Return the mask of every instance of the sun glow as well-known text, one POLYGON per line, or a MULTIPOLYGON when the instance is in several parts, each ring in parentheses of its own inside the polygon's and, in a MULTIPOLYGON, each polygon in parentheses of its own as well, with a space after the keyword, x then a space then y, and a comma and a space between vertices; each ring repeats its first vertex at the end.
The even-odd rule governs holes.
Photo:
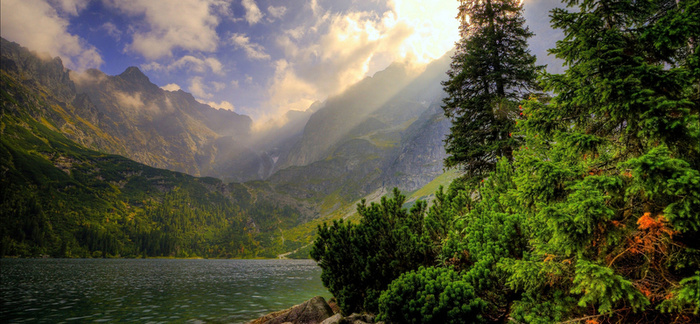
POLYGON ((414 33, 405 40, 400 48, 400 53, 403 58, 412 58, 418 63, 427 63, 442 56, 453 47, 459 38, 459 21, 455 18, 459 2, 452 0, 427 1, 419 0, 393 0, 393 6, 399 23, 403 23, 413 29, 414 33))

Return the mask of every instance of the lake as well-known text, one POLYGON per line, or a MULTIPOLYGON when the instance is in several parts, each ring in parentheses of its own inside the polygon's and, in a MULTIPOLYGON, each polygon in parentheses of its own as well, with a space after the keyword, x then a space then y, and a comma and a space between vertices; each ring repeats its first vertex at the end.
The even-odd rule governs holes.
POLYGON ((285 309, 318 295, 328 299, 330 295, 322 285, 320 278, 321 269, 311 260, 192 260, 170 259, 0 259, 0 323, 121 322, 157 323, 170 322, 205 323, 242 323, 270 312, 285 309))

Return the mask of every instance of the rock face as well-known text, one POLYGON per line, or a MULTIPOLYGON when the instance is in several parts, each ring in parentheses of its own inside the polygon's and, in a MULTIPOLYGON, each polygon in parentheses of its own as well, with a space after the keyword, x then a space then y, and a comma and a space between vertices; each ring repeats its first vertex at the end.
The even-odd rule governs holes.
POLYGON ((321 323, 329 317, 333 316, 333 312, 328 304, 322 296, 317 296, 301 304, 285 310, 269 314, 248 323, 251 324, 278 324, 287 323, 300 324, 304 323, 313 324, 317 324, 321 323))

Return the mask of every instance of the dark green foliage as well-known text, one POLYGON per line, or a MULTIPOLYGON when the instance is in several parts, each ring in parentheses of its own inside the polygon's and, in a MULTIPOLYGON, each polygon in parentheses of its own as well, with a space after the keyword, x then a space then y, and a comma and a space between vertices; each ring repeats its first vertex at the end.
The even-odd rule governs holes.
POLYGON ((405 273, 391 283, 387 289, 381 295, 379 299, 379 319, 392 323, 480 323, 484 321, 481 315, 486 303, 476 296, 474 288, 453 269, 429 267, 405 273))
POLYGON ((448 73, 449 80, 443 83, 444 89, 448 96, 444 101, 443 108, 447 117, 452 118, 453 124, 451 131, 446 140, 446 150, 449 155, 445 162, 446 167, 461 167, 466 173, 466 178, 474 180, 482 179, 492 171, 499 157, 504 157, 512 161, 512 152, 521 142, 510 134, 515 131, 515 120, 519 118, 518 102, 536 88, 536 73, 539 68, 535 64, 535 57, 528 52, 527 39, 533 35, 528 29, 522 16, 522 7, 517 0, 490 0, 482 1, 470 0, 461 2, 460 13, 461 18, 470 17, 462 20, 462 39, 457 45, 451 69, 448 73))
POLYGON ((570 293, 577 294, 583 294, 577 305, 584 308, 590 304, 598 306, 597 310, 601 313, 610 313, 615 305, 624 304, 630 306, 634 311, 643 310, 645 306, 649 305, 648 299, 628 280, 617 274, 609 267, 597 265, 584 260, 579 260, 576 265, 573 286, 570 293))
POLYGON ((661 303, 660 308, 663 312, 676 313, 680 313, 689 316, 694 316, 697 318, 700 314, 700 272, 696 272, 694 276, 686 278, 681 281, 676 289, 671 292, 671 298, 668 299, 661 303))
MULTIPOLYGON (((483 319, 490 321, 501 321, 508 317, 509 305, 519 296, 504 284, 509 274, 500 268, 498 263, 505 259, 521 259, 527 244, 523 223, 524 219, 519 213, 515 212, 518 208, 515 198, 510 191, 514 189, 512 166, 507 161, 503 160, 496 165, 496 169, 478 190, 479 198, 470 210, 458 219, 456 226, 443 245, 441 259, 463 272, 463 278, 475 288, 475 294, 484 301, 483 319)), ((461 204, 453 204, 453 208, 462 209, 461 204)), ((462 193, 472 191, 462 187, 462 193)))
POLYGON ((566 37, 551 51, 570 65, 565 74, 544 76, 545 87, 555 95, 551 102, 529 101, 523 104, 526 118, 520 124, 518 135, 524 138, 523 148, 515 154, 515 192, 528 226, 529 250, 521 259, 502 259, 502 268, 511 274, 507 284, 525 297, 513 303, 513 318, 519 321, 542 322, 583 319, 617 322, 696 322, 697 294, 688 294, 682 282, 689 283, 700 263, 697 251, 698 219, 697 214, 700 191, 697 83, 700 75, 691 67, 698 53, 686 50, 698 31, 689 32, 678 20, 695 26, 699 8, 698 1, 630 1, 584 1, 569 1, 577 10, 556 9, 552 15, 554 27, 563 29, 566 37))
MULTIPOLYGON (((463 49, 473 45, 473 56, 456 60, 445 89, 452 96, 446 100, 446 112, 457 120, 447 144, 452 165, 465 164, 469 176, 454 183, 446 194, 441 187, 424 223, 438 257, 437 267, 404 274, 393 282, 379 300, 384 318, 399 322, 448 321, 450 306, 441 303, 448 286, 468 287, 464 301, 481 301, 462 320, 467 322, 476 315, 489 322, 551 323, 556 322, 621 323, 626 322, 697 323, 700 319, 700 246, 698 242, 700 199, 700 100, 699 1, 566 0, 575 10, 555 9, 552 14, 553 26, 563 29, 565 37, 552 52, 565 61, 569 69, 561 75, 544 75, 541 81, 553 99, 532 97, 519 103, 525 108, 517 126, 504 126, 520 144, 511 157, 502 150, 513 143, 486 137, 488 126, 498 124, 488 114, 508 116, 508 111, 498 110, 518 102, 515 94, 506 105, 495 97, 467 97, 482 89, 498 93, 498 82, 488 70, 499 64, 483 54, 489 53, 488 36, 473 44, 462 42, 463 49), (459 110, 473 104, 473 115, 460 119, 459 110), (474 186, 475 175, 489 175, 479 186, 474 186), (437 279, 445 277, 453 281, 444 284, 437 279), (478 76, 468 80, 468 72, 478 76)), ((466 1, 462 12, 470 12, 476 27, 499 1, 466 1)))
POLYGON ((387 287, 389 283, 403 273, 434 262, 435 256, 424 225, 424 216, 427 205, 423 202, 418 202, 408 211, 402 207, 406 198, 395 189, 393 198, 383 197, 380 204, 374 203, 367 206, 364 201, 358 205, 357 211, 363 217, 357 225, 342 221, 336 221, 330 226, 324 223, 319 229, 310 254, 323 270, 321 278, 324 284, 338 300, 343 312, 347 314, 362 310, 377 312, 377 303, 380 293, 387 287))

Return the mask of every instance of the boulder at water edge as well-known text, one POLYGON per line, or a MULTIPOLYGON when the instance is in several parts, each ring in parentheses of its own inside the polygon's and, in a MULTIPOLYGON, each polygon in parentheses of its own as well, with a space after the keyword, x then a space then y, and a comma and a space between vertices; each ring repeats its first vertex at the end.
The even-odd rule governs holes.
POLYGON ((294 306, 286 310, 271 313, 250 322, 247 324, 280 324, 284 323, 301 324, 319 324, 329 317, 333 316, 333 311, 323 297, 317 296, 299 305, 294 306))

